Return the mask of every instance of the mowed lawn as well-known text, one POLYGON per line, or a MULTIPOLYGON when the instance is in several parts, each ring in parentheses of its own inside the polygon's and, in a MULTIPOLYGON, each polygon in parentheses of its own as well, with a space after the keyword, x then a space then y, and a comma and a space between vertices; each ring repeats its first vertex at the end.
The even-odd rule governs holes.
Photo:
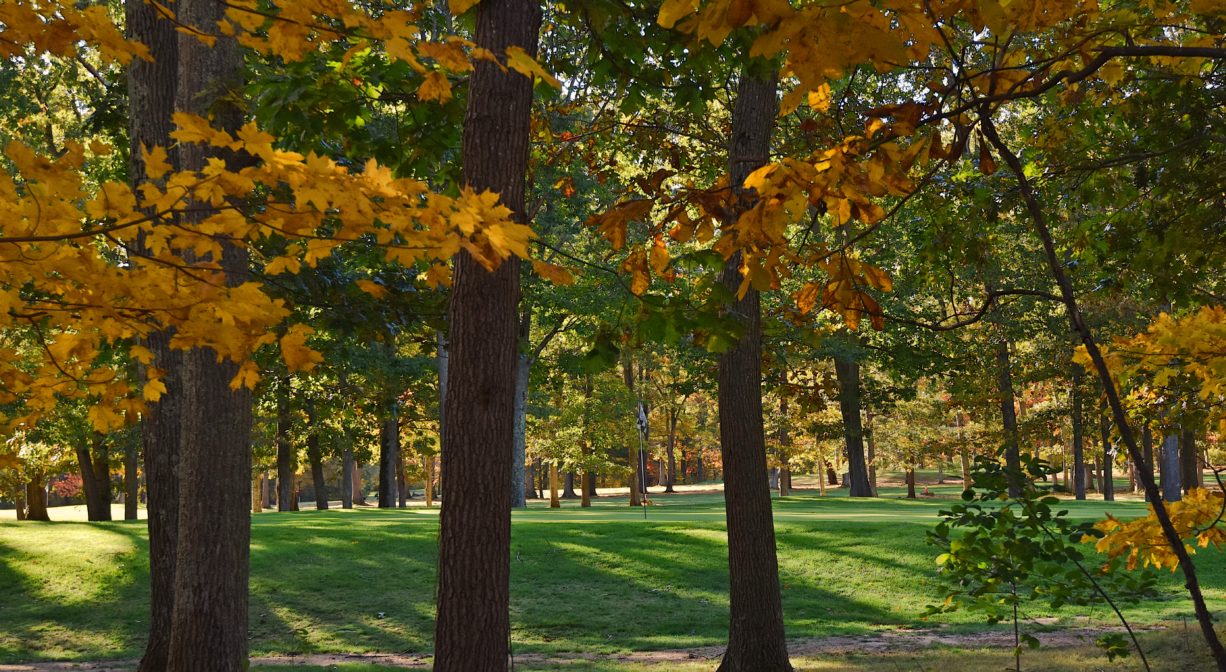
MULTIPOLYGON (((624 499, 602 498, 589 510, 569 501, 555 511, 538 502, 513 516, 512 609, 514 651, 522 653, 610 653, 716 646, 726 638, 728 604, 723 502, 719 492, 654 497, 645 521, 642 509, 626 507, 624 499)), ((360 652, 428 652, 432 639, 437 510, 405 509, 254 514, 252 528, 250 639, 252 655, 360 652)), ((940 602, 943 595, 925 532, 960 490, 956 485, 934 488, 938 498, 905 501, 898 489, 883 489, 881 500, 851 500, 835 489, 825 498, 808 489, 774 502, 788 636, 798 639, 909 628, 941 628, 948 632, 986 628, 972 615, 954 614, 923 622, 919 616, 926 605, 940 602)), ((20 523, 0 522, 0 664, 36 660, 131 659, 140 655, 148 615, 145 523, 20 523)), ((1191 609, 1178 575, 1164 574, 1165 598, 1127 609, 1135 623, 1190 621, 1191 609)), ((1210 606, 1226 618, 1226 555, 1211 550, 1196 556, 1210 606)), ((1143 515, 1143 502, 1068 502, 1066 507, 1080 517, 1143 515)), ((1111 625, 1111 613, 1102 608, 1063 610, 1049 627, 1111 625)), ((1029 618, 1052 616, 1036 606, 1024 614, 1029 618)))

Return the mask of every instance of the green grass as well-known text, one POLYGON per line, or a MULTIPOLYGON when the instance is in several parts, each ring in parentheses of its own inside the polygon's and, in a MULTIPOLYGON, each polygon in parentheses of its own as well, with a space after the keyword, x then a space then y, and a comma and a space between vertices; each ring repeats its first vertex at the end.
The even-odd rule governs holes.
MULTIPOLYGON (((727 629, 727 582, 722 494, 655 495, 645 521, 641 509, 626 507, 624 499, 601 498, 591 510, 568 501, 560 511, 539 505, 514 513, 511 606, 515 651, 525 653, 613 653, 720 645, 727 629)), ((252 654, 429 651, 432 636, 437 522, 437 510, 409 509, 255 514, 252 527, 250 639, 252 654)), ((867 633, 884 629, 945 627, 949 632, 983 628, 974 617, 957 613, 924 623, 917 615, 942 597, 925 531, 961 488, 956 485, 931 487, 938 499, 904 500, 899 489, 883 488, 881 500, 851 500, 835 489, 825 499, 808 489, 774 503, 788 636, 800 638, 867 633)), ((31 660, 91 660, 137 658, 143 643, 147 607, 144 523, 0 523, 0 664, 31 660)), ((1164 576, 1164 597, 1128 611, 1135 622, 1180 622, 1192 613, 1177 576, 1164 576)), ((1226 610, 1226 559, 1212 551, 1197 556, 1208 600, 1220 614, 1226 610)), ((1134 516, 1144 513, 1143 502, 1068 502, 1066 507, 1079 517, 1134 516)), ((1110 624, 1110 613, 1102 609, 1061 611, 1061 622, 1110 624)), ((1036 607, 1027 617, 1048 616, 1036 607)))

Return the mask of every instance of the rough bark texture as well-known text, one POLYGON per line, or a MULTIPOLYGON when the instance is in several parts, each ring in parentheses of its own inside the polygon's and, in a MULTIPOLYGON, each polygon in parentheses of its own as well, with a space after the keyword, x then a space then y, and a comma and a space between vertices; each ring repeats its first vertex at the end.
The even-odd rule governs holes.
POLYGON ((1015 498, 1020 497, 1022 488, 1020 465, 1020 442, 1011 374, 1010 354, 1008 341, 1002 340, 997 346, 998 385, 999 399, 1001 409, 1005 459, 1008 471, 1008 486, 1009 496, 1015 498))
POLYGON ((25 519, 29 521, 50 521, 47 504, 45 480, 40 476, 27 483, 25 488, 26 498, 26 510, 25 519))
MULTIPOLYGON (((170 333, 156 331, 145 340, 145 345, 154 355, 153 365, 165 372, 162 381, 167 389, 158 402, 151 405, 142 416, 141 437, 146 487, 146 500, 149 549, 150 614, 148 639, 138 672, 161 672, 166 669, 169 651, 177 541, 180 441, 180 413, 182 398, 182 354, 169 348, 170 333)), ((178 39, 172 23, 159 17, 155 8, 142 0, 125 0, 125 20, 127 36, 146 44, 156 59, 151 62, 133 58, 127 73, 127 88, 129 99, 129 140, 134 150, 129 153, 129 177, 135 189, 146 173, 140 145, 166 147, 171 166, 178 166, 178 151, 169 138, 178 78, 178 39)))
POLYGON ((276 444, 277 490, 278 511, 285 512, 293 510, 293 485, 296 468, 295 452, 290 441, 291 418, 290 413, 290 382, 288 377, 284 377, 278 383, 276 400, 277 404, 276 444))
MULTIPOLYGON (((730 585, 730 618, 728 647, 718 669, 722 672, 747 671, 759 672, 790 671, 783 624, 775 538, 767 476, 766 448, 762 415, 761 332, 760 298, 752 287, 728 308, 745 329, 734 348, 720 355, 718 381, 719 428, 724 474, 730 585)), ((751 206, 754 195, 739 188, 747 175, 768 160, 771 133, 777 110, 775 78, 753 76, 747 69, 738 85, 729 150, 730 176, 739 200, 737 213, 751 206)), ((720 280, 735 293, 741 282, 740 267, 741 255, 737 253, 726 263, 720 280)))
MULTIPOLYGON (((229 385, 239 368, 232 362, 219 363, 213 349, 197 348, 184 353, 181 433, 180 496, 173 613, 168 668, 172 672, 241 672, 247 669, 248 570, 250 511, 249 495, 252 398, 249 389, 231 390, 229 385)), ((242 112, 229 102, 241 81, 242 63, 235 41, 221 36, 211 49, 189 34, 179 34, 177 110, 211 116, 216 126, 233 130, 241 124, 242 112)), ((181 23, 212 35, 225 10, 220 0, 179 0, 177 18, 181 23)), ((245 279, 248 263, 246 254, 225 243, 221 263, 228 285, 237 285, 245 279)), ((183 169, 201 170, 215 150, 196 144, 183 144, 179 150, 183 169)), ((184 216, 198 222, 212 214, 206 207, 184 216)))
MULTIPOLYGON (((482 672, 506 669, 508 663, 511 464, 514 439, 514 404, 519 260, 507 260, 490 273, 464 251, 456 257, 448 314, 450 351, 442 455, 442 498, 434 669, 438 672, 482 672)), ((533 81, 513 71, 502 72, 496 64, 480 61, 472 74, 462 142, 463 183, 479 192, 491 189, 517 217, 523 218, 533 81)), ((514 45, 535 56, 542 11, 533 0, 486 0, 477 7, 475 43, 499 56, 514 45)))
POLYGON ((850 482, 850 497, 873 497, 872 487, 869 481, 865 454, 864 435, 861 418, 861 403, 859 366, 853 356, 840 354, 834 358, 835 367, 839 390, 838 394, 848 460, 848 471, 850 482))

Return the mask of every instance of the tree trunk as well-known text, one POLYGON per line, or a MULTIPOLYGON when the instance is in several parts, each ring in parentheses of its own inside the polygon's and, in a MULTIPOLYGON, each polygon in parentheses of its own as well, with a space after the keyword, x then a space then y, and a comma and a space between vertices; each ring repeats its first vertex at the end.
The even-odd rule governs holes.
POLYGON ((910 467, 906 470, 905 479, 907 490, 907 499, 917 499, 915 484, 916 484, 915 470, 914 467, 910 467))
POLYGON ((403 450, 397 452, 396 461, 396 481, 398 500, 398 508, 407 508, 407 501, 411 496, 408 486, 403 450))
POLYGON ((262 474, 257 474, 252 476, 251 485, 251 509, 252 513, 261 513, 263 510, 263 501, 261 489, 262 479, 262 474))
MULTIPOLYGON (((526 498, 524 486, 524 475, 526 456, 526 423, 527 401, 532 361, 525 352, 519 352, 516 361, 514 397, 514 448, 512 458, 511 478, 512 488, 510 504, 513 508, 526 508, 526 498)), ((525 307, 520 318, 518 328, 518 341, 522 347, 526 347, 530 336, 531 320, 531 312, 525 307)))
POLYGON ((17 521, 23 521, 27 519, 27 506, 25 494, 26 490, 24 484, 17 488, 15 495, 15 513, 17 521))
POLYGON ((560 508, 559 485, 559 474, 556 462, 550 461, 549 471, 550 508, 560 508))
POLYGON ((400 450, 398 404, 394 398, 385 402, 385 414, 380 425, 380 446, 378 492, 378 508, 395 508, 397 504, 397 460, 400 450))
MULTIPOLYGON (((139 477, 138 470, 139 453, 136 447, 130 444, 125 447, 124 474, 125 497, 124 502, 124 520, 138 520, 139 491, 139 477)), ((103 486, 101 503, 106 509, 106 519, 110 519, 110 485, 109 472, 106 465, 102 464, 101 472, 98 477, 103 486)))
POLYGON ((834 358, 840 407, 844 430, 845 445, 848 458, 848 470, 850 481, 850 497, 871 497, 873 493, 869 480, 865 456, 864 438, 861 417, 861 402, 859 365, 850 354, 840 354, 834 358))
POLYGON ((592 474, 584 471, 581 476, 581 507, 586 508, 591 506, 592 489, 588 487, 591 481, 592 474))
MULTIPOLYGON (((639 450, 633 443, 627 447, 629 474, 628 484, 629 488, 629 506, 639 506, 643 504, 640 500, 639 469, 639 450)), ((623 380, 628 390, 634 395, 635 391, 633 361, 628 355, 623 360, 623 380)), ((636 404, 635 413, 637 414, 638 408, 636 404)))
POLYGON ((1086 500, 1087 476, 1084 454, 1084 436, 1081 391, 1081 383, 1082 375, 1080 365, 1075 364, 1072 370, 1071 397, 1071 415, 1074 473, 1074 491, 1076 500, 1086 500))
POLYGON ((1016 415, 1014 393, 1012 383, 1009 344, 1008 340, 1002 339, 997 348, 998 382, 1004 441, 1004 449, 1008 475, 1008 493, 1011 498, 1021 497, 1023 477, 1020 464, 1020 440, 1016 415))
POLYGON ((293 510, 293 489, 294 473, 297 469, 295 452, 290 439, 291 420, 290 411, 290 379, 287 375, 279 381, 276 395, 277 405, 276 444, 277 448, 276 462, 277 470, 278 512, 286 512, 293 510))
POLYGON ((1183 492, 1187 493, 1196 488, 1203 487, 1203 472, 1200 466, 1196 448, 1194 432, 1190 428, 1184 427, 1180 436, 1180 467, 1183 492))
MULTIPOLYGON (((161 381, 166 388, 158 402, 149 405, 141 419, 141 438, 144 463, 149 551, 150 613, 148 636, 138 672, 164 672, 168 661, 174 595, 179 495, 178 469, 181 442, 179 417, 182 398, 182 352, 169 349, 170 332, 151 333, 143 344, 154 354, 153 365, 164 372, 161 381)), ((131 61, 127 73, 129 146, 133 148, 161 146, 167 150, 167 161, 176 169, 179 165, 177 148, 170 138, 178 78, 178 38, 173 22, 160 18, 156 8, 142 0, 124 0, 126 36, 145 44, 155 58, 152 62, 136 58, 131 61)), ((146 176, 143 154, 138 150, 129 152, 129 179, 135 191, 146 176)))
POLYGON ((317 510, 326 510, 330 507, 323 465, 322 451, 320 446, 319 435, 316 429, 316 421, 313 404, 308 410, 308 424, 307 451, 311 469, 317 510))
POLYGON ((1105 400, 1100 407, 1100 418, 1102 449, 1102 492, 1104 501, 1115 501, 1113 468, 1114 458, 1110 440, 1110 420, 1105 413, 1105 400))
POLYGON ((351 472, 351 489, 354 505, 367 505, 366 496, 366 486, 363 480, 362 465, 353 460, 353 468, 351 472))
POLYGON ((576 499, 580 497, 575 491, 576 472, 572 471, 568 471, 564 474, 563 481, 563 492, 561 496, 564 499, 576 499))
POLYGON ((597 490, 597 474, 594 472, 588 472, 585 481, 584 494, 588 500, 599 497, 597 490))
MULTIPOLYGON (((727 309, 743 323, 744 333, 733 348, 720 355, 718 379, 719 428, 724 475, 730 586, 730 619, 728 645, 718 671, 790 672, 783 622, 770 490, 767 486, 767 461, 762 412, 761 371, 762 349, 760 297, 751 286, 742 298, 731 303, 727 309)), ((730 180, 738 202, 734 211, 738 215, 752 206, 754 195, 741 187, 747 174, 768 160, 771 134, 777 110, 775 75, 758 75, 746 66, 738 86, 729 149, 730 180)), ((738 252, 726 262, 720 280, 734 294, 742 282, 739 270, 743 256, 738 252)))
MULTIPOLYGON (((1144 423, 1142 427, 1142 438, 1144 462, 1143 470, 1147 470, 1151 474, 1155 473, 1154 448, 1152 431, 1148 423, 1144 423)), ((1142 492, 1144 492, 1143 484, 1138 483, 1141 487, 1142 492)), ((1146 497, 1146 501, 1149 501, 1148 493, 1145 493, 1146 497)))
POLYGON ((354 504, 354 486, 356 473, 352 446, 349 442, 352 437, 346 437, 346 444, 342 451, 342 473, 340 481, 341 491, 341 503, 343 509, 352 509, 354 504))
POLYGON ((46 522, 50 521, 47 505, 46 488, 43 477, 39 476, 30 480, 26 485, 26 512, 25 519, 29 521, 41 521, 46 522))
POLYGON ((676 474, 677 467, 675 453, 675 446, 679 411, 676 407, 668 409, 668 430, 666 447, 667 465, 667 475, 665 481, 665 493, 671 493, 675 492, 676 474))
POLYGON ((872 495, 874 497, 878 496, 876 462, 876 453, 875 432, 873 426, 874 415, 870 410, 865 413, 866 426, 865 431, 865 438, 867 450, 867 466, 869 483, 872 495))
POLYGON ((104 435, 95 432, 92 452, 89 446, 78 445, 75 449, 78 465, 82 478, 82 485, 87 505, 87 521, 111 521, 109 461, 104 435))
MULTIPOLYGON (((506 669, 510 634, 509 602, 510 511, 512 455, 514 448, 514 409, 519 261, 510 258, 490 273, 464 250, 456 256, 448 314, 450 329, 449 389, 446 400, 446 427, 443 438, 442 494, 445 505, 441 514, 434 669, 438 672, 483 672, 506 669)), ((497 64, 479 60, 469 80, 468 108, 463 130, 462 155, 464 185, 479 191, 498 192, 501 203, 523 221, 532 97, 532 79, 515 72, 502 72, 497 64)), ((534 57, 542 14, 540 6, 529 0, 486 0, 477 6, 475 43, 499 57, 515 45, 534 57)))
MULTIPOLYGON (((169 672, 242 672, 248 668, 247 643, 251 451, 252 397, 250 389, 230 390, 239 366, 231 361, 220 362, 211 348, 197 348, 184 352, 181 475, 175 594, 168 665, 169 672)), ((180 34, 176 110, 211 117, 215 126, 235 132, 242 122, 242 111, 232 102, 241 97, 242 60, 234 40, 221 35, 213 47, 203 45, 194 34, 180 34)), ((213 35, 224 15, 225 5, 217 0, 179 0, 176 4, 178 22, 192 30, 213 35)), ((227 284, 234 287, 246 279, 249 263, 245 252, 221 240, 223 253, 220 262, 227 284)), ((202 170, 219 151, 199 144, 180 144, 179 149, 183 170, 202 170)), ((201 206, 181 218, 188 224, 202 221, 216 212, 201 206)), ((239 169, 234 157, 227 156, 230 169, 239 169)))
POLYGON ((1161 479, 1163 500, 1167 502, 1176 502, 1182 499, 1181 459, 1179 452, 1179 427, 1167 427, 1162 443, 1162 462, 1161 479))

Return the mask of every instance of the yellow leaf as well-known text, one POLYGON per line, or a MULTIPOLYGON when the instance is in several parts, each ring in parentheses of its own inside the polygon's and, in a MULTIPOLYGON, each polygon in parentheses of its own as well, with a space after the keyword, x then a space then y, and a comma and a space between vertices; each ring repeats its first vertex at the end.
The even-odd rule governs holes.
POLYGON ((452 98, 452 88, 445 75, 439 71, 432 71, 426 75, 417 91, 417 96, 419 100, 426 101, 436 101, 443 104, 452 98))
POLYGON ((554 77, 539 64, 536 60, 520 47, 511 46, 506 49, 506 66, 530 78, 536 76, 555 88, 561 89, 561 82, 554 77))
POLYGON ((630 256, 621 265, 622 270, 631 274, 631 292, 637 296, 645 292, 650 283, 647 255, 643 248, 637 248, 631 252, 630 256))
POLYGON ((448 0, 449 11, 454 15, 458 16, 464 13, 472 7, 478 4, 480 0, 448 0))
POLYGON ((820 112, 827 112, 831 103, 831 90, 829 84, 823 83, 822 85, 808 92, 807 98, 809 106, 815 111, 820 112))
POLYGON ((228 385, 231 390, 238 390, 242 388, 253 389, 260 379, 258 368, 254 362, 246 361, 240 367, 238 372, 228 385))
POLYGON ((160 400, 161 396, 167 392, 167 386, 159 379, 150 379, 144 386, 142 390, 142 396, 144 400, 152 403, 160 400))
POLYGON ((668 267, 670 259, 669 253, 661 236, 657 236, 654 240, 650 255, 650 265, 653 271, 658 275, 664 275, 668 267))
POLYGON ((150 149, 143 143, 141 145, 141 155, 145 165, 146 175, 150 180, 158 180, 168 173, 172 168, 168 161, 168 155, 166 149, 160 146, 156 146, 150 149))
POLYGON ((533 271, 539 276, 547 280, 556 285, 570 285, 574 284, 574 278, 570 271, 564 267, 535 260, 532 260, 533 271))
POLYGON ((292 371, 310 371, 319 363, 323 361, 322 355, 306 345, 306 338, 315 331, 306 325, 296 324, 291 326, 285 335, 281 337, 280 342, 282 357, 286 364, 288 369, 292 371))
POLYGON ((380 285, 373 281, 365 279, 356 280, 355 284, 364 292, 376 298, 382 298, 387 294, 387 290, 384 286, 380 285))
POLYGON ((662 27, 666 29, 672 29, 679 20, 695 12, 698 8, 698 4, 697 0, 665 0, 662 4, 657 19, 657 23, 662 27))

